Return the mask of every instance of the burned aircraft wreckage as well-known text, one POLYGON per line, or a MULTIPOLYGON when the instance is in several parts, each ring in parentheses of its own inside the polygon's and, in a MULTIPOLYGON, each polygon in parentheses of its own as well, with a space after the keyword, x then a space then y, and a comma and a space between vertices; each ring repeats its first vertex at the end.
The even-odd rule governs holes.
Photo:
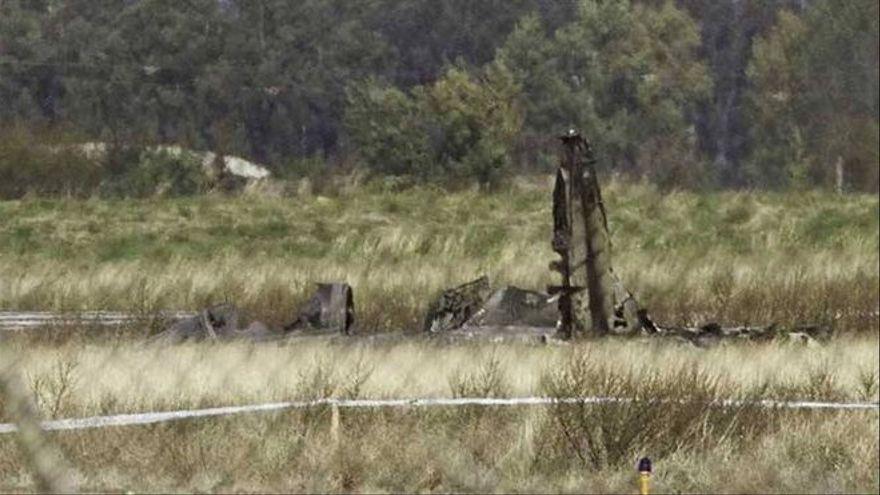
MULTIPOLYGON (((552 195, 552 250, 560 257, 550 262, 549 269, 559 274, 559 283, 542 292, 509 286, 493 290, 486 276, 442 292, 428 307, 421 335, 455 341, 476 339, 560 342, 586 336, 645 336, 668 337, 702 347, 728 339, 764 340, 782 336, 792 341, 806 343, 829 337, 830 331, 822 326, 805 326, 779 332, 775 325, 726 327, 713 322, 694 327, 668 327, 655 324, 613 271, 611 260, 611 242, 606 211, 595 167, 595 158, 589 142, 573 129, 560 137, 561 152, 552 195)), ((241 328, 239 311, 229 303, 207 308, 194 316, 176 322, 154 337, 154 341, 214 340, 245 339, 257 341, 316 335, 356 336, 353 288, 345 283, 320 283, 313 297, 296 313, 292 322, 274 331, 258 321, 241 328)))

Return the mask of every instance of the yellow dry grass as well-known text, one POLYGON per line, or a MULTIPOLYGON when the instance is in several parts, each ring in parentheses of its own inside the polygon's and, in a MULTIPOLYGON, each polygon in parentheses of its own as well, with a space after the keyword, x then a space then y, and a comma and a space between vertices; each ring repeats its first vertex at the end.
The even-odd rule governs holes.
POLYGON ((727 345, 705 350, 679 344, 636 340, 591 341, 572 345, 482 344, 444 345, 425 341, 378 344, 345 344, 296 340, 286 344, 188 344, 171 347, 138 345, 8 345, 0 349, 0 362, 11 364, 33 382, 41 379, 49 387, 59 380, 59 369, 69 369, 70 386, 61 409, 66 416, 76 416, 251 403, 311 398, 317 378, 330 396, 345 397, 354 393, 361 398, 450 397, 461 375, 477 375, 487 365, 495 366, 503 384, 503 396, 529 396, 545 394, 541 381, 546 374, 563 367, 573 356, 588 352, 590 362, 637 376, 688 369, 702 371, 726 384, 741 394, 770 385, 770 392, 785 390, 784 399, 877 400, 877 386, 866 389, 863 381, 880 373, 877 338, 837 339, 828 344, 807 347, 797 344, 727 345))
MULTIPOLYGON (((328 409, 185 421, 169 424, 54 433, 50 438, 61 446, 82 489, 102 491, 352 491, 375 492, 425 491, 508 492, 630 492, 636 487, 633 466, 637 455, 652 455, 657 469, 654 479, 656 491, 811 492, 870 492, 878 489, 878 412, 756 412, 743 409, 724 417, 701 412, 698 430, 658 455, 652 442, 624 446, 623 458, 597 468, 579 461, 551 407, 497 409, 469 407, 411 410, 341 411, 340 440, 333 435, 328 409), (736 436, 723 433, 735 427, 736 436)), ((133 345, 18 345, 2 348, 0 360, 11 364, 27 378, 43 411, 68 416, 174 409, 319 397, 448 397, 479 389, 497 396, 543 395, 549 392, 546 383, 580 357, 605 370, 634 384, 656 380, 661 389, 690 398, 692 391, 680 387, 718 383, 723 396, 829 400, 876 400, 880 353, 876 337, 840 338, 826 346, 810 347, 775 344, 736 345, 700 350, 678 345, 630 341, 585 342, 570 346, 547 346, 474 344, 450 346, 413 342, 373 345, 304 342, 288 345, 189 345, 155 348, 133 345)), ((32 476, 9 435, 0 437, 0 489, 17 491, 31 487, 32 476)), ((593 419, 610 432, 648 427, 638 411, 609 408, 593 419)), ((673 405, 680 414, 698 414, 681 405, 673 405)), ((624 393, 645 393, 623 388, 624 393)))
MULTIPOLYGON (((650 186, 613 183, 606 188, 616 270, 661 322, 826 323, 839 333, 829 344, 807 347, 776 343, 733 345, 704 350, 672 344, 631 340, 592 341, 560 346, 470 344, 446 346, 420 340, 378 344, 293 341, 283 344, 194 344, 154 348, 134 339, 0 339, 0 365, 10 365, 24 377, 46 418, 202 407, 318 397, 444 397, 466 395, 516 396, 611 390, 642 397, 669 396, 668 407, 637 405, 578 410, 543 407, 343 411, 338 441, 331 432, 330 410, 322 409, 51 434, 73 467, 75 481, 85 491, 472 492, 634 492, 634 463, 641 454, 655 458, 655 492, 880 492, 880 420, 877 412, 702 410, 695 401, 707 397, 878 401, 880 355, 876 314, 880 288, 880 210, 876 196, 754 193, 661 194, 650 186)), ((488 273, 495 283, 540 289, 549 283, 549 183, 539 180, 491 195, 421 189, 395 193, 358 188, 337 196, 257 197, 130 201, 28 199, 0 204, 0 309, 114 309, 150 313, 158 309, 190 309, 229 300, 272 324, 287 320, 319 280, 346 280, 354 286, 361 332, 416 330, 426 304, 439 290, 488 273)), ((34 485, 31 470, 9 435, 0 435, 0 491, 29 491, 34 485)))
MULTIPOLYGON (((549 184, 541 181, 494 194, 450 193, 429 188, 393 193, 362 189, 331 197, 305 195, 293 198, 217 197, 130 201, 82 200, 29 200, 0 202, 0 309, 105 310, 153 311, 159 309, 192 309, 220 301, 232 301, 271 323, 288 319, 318 281, 344 280, 352 284, 363 331, 415 330, 429 301, 440 290, 488 274, 495 285, 511 284, 540 291, 554 281, 551 271, 549 184)), ((880 294, 880 207, 874 195, 839 196, 821 193, 660 193, 649 186, 612 182, 606 189, 616 271, 659 320, 671 323, 693 323, 711 319, 734 323, 836 323, 842 330, 876 330, 876 318, 864 317, 877 311, 880 294)))

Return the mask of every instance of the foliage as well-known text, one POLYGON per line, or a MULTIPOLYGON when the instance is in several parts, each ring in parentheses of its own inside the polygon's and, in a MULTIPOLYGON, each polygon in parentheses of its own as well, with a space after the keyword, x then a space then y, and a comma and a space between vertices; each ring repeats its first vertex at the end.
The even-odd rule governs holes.
MULTIPOLYGON (((588 351, 573 355, 569 362, 544 377, 544 389, 547 395, 554 398, 585 397, 619 398, 624 400, 599 403, 561 403, 554 405, 552 412, 560 435, 571 450, 583 463, 596 470, 622 464, 646 451, 657 457, 666 457, 681 449, 699 449, 734 438, 741 442, 746 437, 757 436, 775 427, 772 416, 766 409, 745 406, 717 407, 712 403, 731 397, 735 392, 719 379, 695 368, 677 368, 673 365, 650 373, 621 372, 615 365, 597 364, 588 351)), ((754 396, 748 400, 759 400, 764 397, 754 396)))
POLYGON ((312 0, 294 3, 278 0, 218 2, 214 0, 174 3, 155 0, 132 2, 66 0, 62 2, 4 2, 0 9, 0 64, 11 69, 0 76, 1 99, 17 102, 15 106, 0 110, 0 115, 70 121, 91 135, 93 140, 166 142, 171 141, 197 148, 226 148, 223 152, 254 157, 263 163, 289 155, 307 156, 317 152, 328 153, 336 144, 345 81, 383 67, 384 43, 355 20, 362 16, 361 6, 341 0, 312 0))
POLYGON ((182 148, 172 148, 148 150, 132 146, 110 148, 94 143, 79 143, 79 135, 61 130, 46 129, 34 130, 19 125, 0 129, 0 194, 2 199, 17 199, 27 195, 46 197, 57 196, 87 197, 91 196, 143 198, 157 196, 181 196, 197 194, 208 190, 209 180, 199 155, 182 148))
POLYGON ((382 174, 414 176, 423 179, 454 181, 473 180, 484 186, 494 186, 503 179, 509 163, 509 149, 521 126, 521 118, 517 102, 518 89, 510 74, 503 65, 495 64, 486 68, 481 77, 475 78, 462 69, 450 68, 444 77, 432 85, 417 87, 408 95, 394 88, 383 87, 372 79, 353 87, 349 93, 349 110, 346 121, 349 132, 371 170, 382 174))
POLYGON ((194 154, 186 151, 173 152, 168 150, 145 150, 140 153, 138 161, 130 165, 120 173, 112 176, 103 183, 103 194, 113 196, 143 198, 158 196, 171 197, 193 195, 207 190, 207 176, 200 159, 194 154))
POLYGON ((668 2, 657 8, 641 4, 631 5, 628 1, 602 2, 589 0, 581 2, 577 18, 548 38, 538 18, 534 16, 524 19, 501 50, 499 55, 526 88, 527 128, 535 134, 558 134, 566 125, 579 128, 593 141, 602 162, 637 175, 648 177, 664 185, 692 185, 704 182, 696 147, 696 135, 689 118, 696 105, 708 95, 711 83, 706 67, 698 58, 699 35, 694 20, 668 2))
POLYGON ((101 167, 71 144, 71 136, 58 132, 27 129, 19 125, 0 129, 0 198, 19 198, 27 194, 54 196, 87 196, 96 190, 101 180, 101 167))
POLYGON ((880 170, 878 114, 880 107, 878 95, 877 42, 880 32, 878 28, 878 3, 872 0, 841 3, 819 0, 802 15, 791 12, 782 12, 777 23, 769 33, 756 42, 748 72, 752 88, 749 95, 750 111, 756 123, 753 132, 754 147, 748 174, 753 184, 765 184, 775 187, 804 187, 810 184, 832 185, 836 179, 836 166, 843 167, 847 187, 867 191, 876 191, 880 185, 880 170))
POLYGON ((398 89, 382 85, 374 80, 368 80, 362 83, 351 86, 348 93, 348 110, 346 116, 346 123, 353 142, 369 168, 378 173, 396 176, 411 175, 425 177, 431 176, 431 153, 427 130, 423 128, 423 116, 418 104, 413 98, 398 89))
POLYGON ((507 170, 544 171, 555 162, 548 145, 558 132, 577 125, 595 143, 602 164, 668 188, 720 186, 802 187, 825 186, 834 181, 838 162, 843 167, 848 189, 878 190, 877 0, 858 0, 840 8, 831 0, 802 1, 706 2, 691 0, 482 0, 302 0, 195 0, 187 2, 91 0, 6 0, 0 6, 0 123, 19 122, 34 130, 53 125, 75 130, 84 142, 105 142, 112 148, 163 143, 235 155, 266 164, 283 176, 295 175, 301 160, 320 160, 324 172, 359 155, 378 173, 405 174, 422 181, 497 183, 507 170), (474 101, 487 103, 485 78, 502 65, 513 73, 512 85, 499 76, 500 100, 506 102, 515 85, 520 108, 524 126, 511 135, 510 119, 480 116, 468 106, 474 101), (391 124, 369 132, 353 131, 351 122, 366 122, 365 109, 376 109, 391 124), (790 96, 777 85, 783 78, 804 87, 790 96))
POLYGON ((470 373, 458 370, 449 378, 449 387, 453 398, 470 397, 486 398, 484 397, 499 398, 506 397, 510 395, 501 361, 493 351, 477 370, 470 373))

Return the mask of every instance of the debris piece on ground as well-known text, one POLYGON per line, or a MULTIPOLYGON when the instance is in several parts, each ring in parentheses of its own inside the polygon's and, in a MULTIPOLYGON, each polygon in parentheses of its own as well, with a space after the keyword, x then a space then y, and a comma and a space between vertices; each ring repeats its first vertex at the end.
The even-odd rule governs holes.
POLYGON ((656 333, 658 330, 656 326, 649 316, 647 310, 639 305, 632 293, 627 290, 613 272, 609 270, 613 278, 614 294, 615 303, 610 328, 611 333, 621 335, 633 335, 643 332, 650 334, 656 333))
POLYGON ((774 340, 780 342, 798 343, 809 346, 817 345, 821 341, 827 340, 831 334, 831 328, 819 325, 800 326, 790 329, 781 329, 776 325, 723 327, 717 323, 711 322, 698 327, 657 327, 651 335, 662 337, 669 337, 690 343, 698 347, 706 348, 725 343, 740 341, 758 342, 774 340))
MULTIPOLYGON (((264 166, 257 164, 236 156, 224 155, 222 159, 224 163, 226 172, 232 175, 248 179, 262 179, 270 176, 270 172, 264 166)), ((212 152, 206 152, 203 156, 203 166, 215 160, 215 154, 212 152)))
POLYGON ((346 283, 319 283, 316 292, 300 311, 294 321, 284 327, 285 332, 316 330, 338 332, 344 335, 352 335, 354 328, 354 314, 353 291, 350 285, 346 283))
POLYGON ((739 328, 731 328, 725 329, 715 322, 710 322, 698 327, 662 327, 658 328, 655 336, 662 337, 671 337, 677 341, 689 343, 697 347, 704 348, 714 347, 719 344, 723 340, 728 340, 732 337, 746 339, 765 334, 764 331, 755 329, 754 331, 745 327, 739 328))
POLYGON ((240 312, 233 304, 224 303, 200 310, 196 315, 179 320, 171 325, 164 331, 154 336, 153 341, 160 340, 169 343, 177 343, 190 340, 227 340, 247 336, 247 332, 255 334, 267 329, 262 323, 254 322, 244 332, 239 328, 240 312))
POLYGON ((802 345, 808 347, 813 347, 818 346, 818 342, 812 337, 808 334, 803 332, 791 332, 784 335, 789 343, 802 345))
POLYGON ((464 327, 444 332, 432 337, 446 343, 473 342, 511 343, 544 344, 563 343, 556 335, 556 330, 554 326, 501 325, 489 325, 477 327, 464 327))
POLYGON ((800 325, 793 328, 791 332, 794 333, 802 333, 816 341, 825 342, 831 339, 833 332, 832 327, 827 325, 817 325, 800 325))
POLYGON ((246 328, 235 333, 235 338, 248 340, 256 342, 261 341, 276 340, 283 336, 278 332, 271 330, 267 325, 260 321, 253 321, 246 328))
POLYGON ((431 303, 425 318, 423 328, 424 332, 437 333, 459 328, 481 308, 491 292, 488 277, 483 276, 475 280, 456 287, 443 291, 436 300, 431 303))
POLYGON ((527 290, 512 286, 507 286, 492 293, 479 310, 464 323, 463 328, 490 326, 509 326, 554 327, 558 319, 558 312, 555 302, 543 293, 527 290))

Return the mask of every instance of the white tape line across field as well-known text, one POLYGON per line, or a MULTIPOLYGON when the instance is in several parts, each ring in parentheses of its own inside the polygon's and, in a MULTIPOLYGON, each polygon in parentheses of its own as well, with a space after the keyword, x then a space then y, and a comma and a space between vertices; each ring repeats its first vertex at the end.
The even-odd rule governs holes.
MULTIPOLYGON (((189 410, 139 413, 64 419, 45 421, 41 423, 43 429, 48 431, 61 430, 72 430, 120 426, 141 425, 195 418, 226 416, 245 413, 265 412, 333 405, 342 408, 386 408, 445 406, 449 407, 473 405, 482 406, 508 406, 549 405, 561 403, 572 404, 624 403, 634 401, 628 398, 600 397, 566 398, 558 399, 543 397, 522 397, 518 398, 450 398, 351 400, 339 399, 321 399, 310 401, 283 402, 189 410)), ((880 403, 852 403, 801 401, 775 401, 771 400, 755 401, 725 400, 715 402, 711 405, 720 407, 748 406, 787 409, 862 410, 880 410, 880 403)), ((0 423, 0 434, 16 432, 18 427, 13 423, 0 423)))
POLYGON ((69 313, 64 313, 40 311, 23 312, 5 311, 0 311, 0 330, 15 331, 56 326, 74 326, 79 325, 102 326, 118 326, 148 320, 153 317, 163 318, 172 321, 192 316, 196 313, 189 311, 163 311, 153 314, 136 314, 112 311, 92 311, 69 313))
MULTIPOLYGON (((193 316, 198 313, 192 311, 170 310, 163 310, 152 314, 146 313, 139 314, 116 311, 53 312, 49 311, 0 311, 0 331, 16 331, 59 326, 89 325, 94 326, 117 326, 157 318, 161 318, 171 321, 193 316)), ((836 313, 835 318, 846 316, 864 318, 880 318, 880 309, 873 311, 852 311, 845 313, 836 313)))

